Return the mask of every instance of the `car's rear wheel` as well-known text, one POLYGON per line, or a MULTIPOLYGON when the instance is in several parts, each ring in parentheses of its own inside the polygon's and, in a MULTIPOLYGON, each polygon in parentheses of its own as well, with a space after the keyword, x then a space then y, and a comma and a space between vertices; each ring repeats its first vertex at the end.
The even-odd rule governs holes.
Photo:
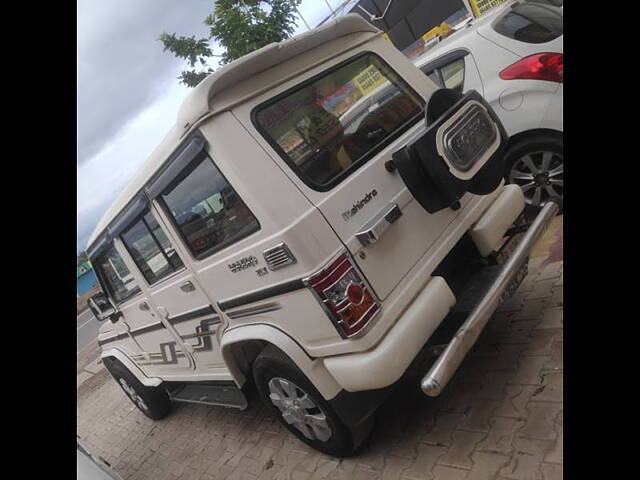
POLYGON ((519 185, 522 189, 529 210, 539 210, 551 198, 556 197, 563 198, 563 146, 561 138, 548 136, 539 136, 534 138, 524 139, 516 143, 509 148, 506 155, 506 167, 505 178, 507 182, 519 185))
POLYGON ((356 428, 349 428, 339 417, 333 408, 320 394, 313 385, 291 360, 277 348, 268 345, 257 357, 253 366, 253 374, 257 390, 263 402, 287 429, 308 445, 326 454, 341 457, 348 456, 355 451, 369 434, 373 425, 373 417, 369 418, 356 428))

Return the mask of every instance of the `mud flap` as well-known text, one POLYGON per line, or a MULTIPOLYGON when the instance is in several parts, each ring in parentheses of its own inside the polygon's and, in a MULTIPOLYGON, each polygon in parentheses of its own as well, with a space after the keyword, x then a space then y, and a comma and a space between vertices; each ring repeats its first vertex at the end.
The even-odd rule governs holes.
POLYGON ((451 89, 440 89, 434 93, 429 101, 425 118, 427 130, 423 135, 413 140, 401 150, 393 153, 393 164, 411 193, 427 212, 434 213, 446 208, 456 208, 459 204, 459 199, 467 192, 480 195, 489 194, 497 188, 503 178, 504 166, 504 155, 508 139, 506 132, 499 119, 489 105, 478 92, 472 90, 464 95, 451 89), (495 138, 488 144, 472 145, 475 160, 466 168, 456 168, 448 157, 449 153, 442 146, 449 132, 463 125, 468 129, 459 136, 468 135, 464 140, 473 143, 475 139, 468 136, 478 132, 477 128, 491 128, 491 121, 495 138))

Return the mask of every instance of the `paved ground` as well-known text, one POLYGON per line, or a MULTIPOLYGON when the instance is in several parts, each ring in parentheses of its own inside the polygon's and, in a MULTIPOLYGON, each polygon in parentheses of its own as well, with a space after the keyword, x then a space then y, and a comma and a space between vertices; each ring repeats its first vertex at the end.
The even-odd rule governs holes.
POLYGON ((179 404, 167 419, 157 422, 150 421, 134 407, 99 364, 91 363, 91 346, 78 358, 77 432, 91 450, 111 463, 125 479, 181 480, 252 479, 344 479, 527 480, 562 479, 563 446, 563 336, 562 217, 557 217, 534 251, 529 274, 517 293, 496 314, 442 396, 432 400, 419 391, 416 379, 408 379, 379 410, 373 435, 357 457, 341 460, 315 452, 289 434, 255 401, 246 413, 215 407, 179 404))

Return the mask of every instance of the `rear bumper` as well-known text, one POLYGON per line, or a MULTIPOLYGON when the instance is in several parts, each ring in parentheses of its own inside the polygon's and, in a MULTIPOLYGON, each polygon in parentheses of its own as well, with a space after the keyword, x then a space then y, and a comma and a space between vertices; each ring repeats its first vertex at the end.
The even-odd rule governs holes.
POLYGON ((475 343, 487 322, 499 305, 506 291, 527 259, 531 250, 559 209, 556 203, 548 202, 541 210, 512 254, 502 266, 501 270, 484 295, 462 325, 446 348, 422 380, 421 385, 423 392, 429 396, 438 396, 454 374, 468 352, 475 343))
POLYGON ((503 189, 499 196, 492 204, 479 220, 469 231, 470 235, 477 247, 481 255, 485 257, 491 253, 500 242, 509 228, 524 209, 525 207, 525 201, 524 196, 520 187, 516 185, 506 185, 503 189))
MULTIPOLYGON (((448 314, 457 300, 444 278, 436 276, 431 278, 424 288, 408 306, 385 337, 373 348, 367 351, 324 358, 323 361, 327 369, 341 387, 348 392, 357 392, 384 388, 398 381, 413 360, 448 314)), ((496 278, 497 285, 493 285, 487 291, 488 298, 483 298, 479 306, 483 305, 481 313, 472 313, 430 371, 423 379, 423 390, 429 395, 438 395, 455 371, 491 315, 499 304, 499 300, 548 223, 558 210, 557 205, 551 203, 541 211, 530 229, 496 278)), ((486 245, 493 244, 498 232, 501 238, 506 229, 520 213, 522 205, 514 209, 509 201, 496 201, 485 213, 475 226, 486 245), (503 221, 506 217, 510 218, 508 225, 503 221)), ((506 189, 505 198, 510 198, 510 189, 506 189)))
POLYGON ((329 357, 324 360, 325 366, 343 388, 350 392, 379 389, 387 386, 397 381, 437 327, 446 316, 455 302, 455 297, 443 277, 433 277, 422 291, 411 304, 390 331, 374 349, 358 353, 329 357))

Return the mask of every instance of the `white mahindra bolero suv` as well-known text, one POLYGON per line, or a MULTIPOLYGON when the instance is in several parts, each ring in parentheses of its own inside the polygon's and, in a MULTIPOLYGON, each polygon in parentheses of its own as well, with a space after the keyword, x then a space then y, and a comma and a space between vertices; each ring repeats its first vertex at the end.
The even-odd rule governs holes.
POLYGON ((420 383, 425 395, 436 396, 443 390, 500 302, 513 291, 525 274, 529 251, 559 208, 555 201, 548 202, 530 224, 523 221, 524 198, 519 186, 503 184, 503 152, 507 136, 497 116, 478 93, 439 89, 374 27, 356 14, 283 42, 267 46, 219 69, 198 85, 181 106, 176 124, 100 221, 86 247, 103 290, 88 302, 102 324, 97 338, 105 366, 132 401, 147 416, 156 420, 168 415, 173 400, 246 409, 251 386, 287 429, 317 450, 340 457, 353 453, 371 430, 375 410, 422 352, 440 353, 420 383), (437 328, 458 321, 456 333, 432 348, 437 328))

